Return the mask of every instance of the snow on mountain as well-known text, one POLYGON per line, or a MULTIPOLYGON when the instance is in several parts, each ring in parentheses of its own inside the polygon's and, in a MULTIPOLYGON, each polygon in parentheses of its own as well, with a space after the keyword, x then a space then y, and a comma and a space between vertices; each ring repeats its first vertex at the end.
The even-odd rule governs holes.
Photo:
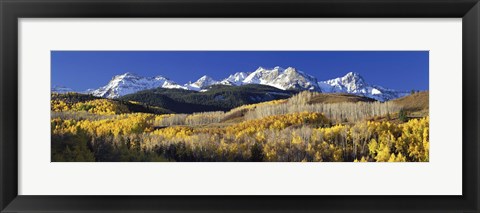
MULTIPOLYGON (((385 101, 401 97, 410 94, 407 92, 384 88, 380 86, 368 84, 360 74, 353 72, 348 73, 344 76, 324 81, 319 81, 314 77, 292 67, 284 69, 278 66, 271 69, 260 67, 253 72, 238 72, 220 81, 217 81, 208 76, 203 76, 194 82, 190 82, 182 86, 162 76, 152 77, 143 77, 130 73, 114 76, 108 84, 95 90, 89 90, 86 93, 101 97, 114 98, 133 93, 143 90, 157 88, 176 88, 204 92, 208 90, 210 86, 220 84, 234 86, 238 86, 246 84, 259 84, 272 86, 283 90, 292 89, 318 91, 326 93, 346 93, 364 96, 375 99, 379 101, 385 101)), ((64 93, 74 91, 65 87, 53 87, 52 92, 64 93)))
POLYGON ((320 89, 318 86, 316 78, 296 69, 297 68, 289 67, 285 69, 278 66, 272 69, 268 69, 260 67, 255 71, 247 76, 243 81, 243 84, 259 84, 272 86, 283 90, 290 89, 313 90, 319 91, 320 89))
POLYGON ((128 94, 134 93, 138 91, 156 88, 160 87, 163 88, 176 88, 187 89, 181 86, 170 80, 162 76, 150 77, 142 77, 132 73, 125 73, 125 74, 114 76, 107 85, 95 90, 90 93, 95 96, 109 98, 116 98, 128 94))
POLYGON ((364 96, 380 101, 385 101, 397 98, 402 97, 410 93, 402 91, 397 91, 390 89, 384 88, 380 86, 375 85, 371 85, 365 82, 364 78, 360 74, 353 72, 348 72, 345 76, 325 81, 318 82, 318 85, 323 93, 346 93, 364 96))
POLYGON ((61 93, 76 92, 73 89, 63 86, 54 86, 51 90, 52 93, 61 93))
POLYGON ((193 83, 190 82, 184 85, 187 89, 192 90, 198 91, 202 90, 202 89, 212 85, 218 84, 219 82, 215 80, 208 76, 204 75, 195 82, 193 83))
POLYGON ((89 88, 89 89, 79 92, 81 94, 92 94, 95 90, 96 89, 89 88))
POLYGON ((238 72, 236 73, 231 75, 225 79, 220 82, 220 84, 227 85, 238 86, 243 85, 243 82, 245 79, 250 73, 248 72, 238 72))

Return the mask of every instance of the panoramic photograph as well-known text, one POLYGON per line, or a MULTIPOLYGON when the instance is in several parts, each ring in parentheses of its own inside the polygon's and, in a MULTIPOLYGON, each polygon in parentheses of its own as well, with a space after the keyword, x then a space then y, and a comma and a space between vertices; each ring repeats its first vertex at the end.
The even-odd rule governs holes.
POLYGON ((51 51, 51 162, 58 162, 412 162, 429 162, 429 51, 51 51))

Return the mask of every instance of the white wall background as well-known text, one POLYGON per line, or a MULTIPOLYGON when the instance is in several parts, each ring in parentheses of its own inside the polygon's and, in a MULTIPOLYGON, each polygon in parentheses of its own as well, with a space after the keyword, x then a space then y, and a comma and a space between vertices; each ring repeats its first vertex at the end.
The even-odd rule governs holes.
POLYGON ((461 155, 462 131, 462 78, 461 19, 30 19, 26 18, 19 21, 19 153, 19 195, 179 195, 231 195, 235 194, 248 195, 427 195, 461 195, 462 179, 461 155), (50 163, 50 54, 50 50, 430 50, 430 162, 426 163, 114 163, 50 163), (449 116, 441 116, 448 112, 449 116))

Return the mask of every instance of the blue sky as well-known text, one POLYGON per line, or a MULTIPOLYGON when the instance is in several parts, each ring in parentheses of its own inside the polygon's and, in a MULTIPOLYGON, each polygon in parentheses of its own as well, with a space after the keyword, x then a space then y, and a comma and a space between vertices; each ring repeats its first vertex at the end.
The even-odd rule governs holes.
POLYGON ((114 75, 130 72, 147 77, 161 75, 181 84, 191 81, 195 81, 203 75, 207 75, 217 80, 221 80, 236 72, 252 72, 260 66, 268 68, 278 66, 286 68, 290 66, 296 68, 316 77, 320 81, 342 76, 349 72, 356 72, 361 74, 368 83, 399 90, 428 90, 429 62, 429 51, 423 51, 51 51, 51 75, 52 85, 65 86, 80 92, 90 88, 97 88, 108 83, 114 75))

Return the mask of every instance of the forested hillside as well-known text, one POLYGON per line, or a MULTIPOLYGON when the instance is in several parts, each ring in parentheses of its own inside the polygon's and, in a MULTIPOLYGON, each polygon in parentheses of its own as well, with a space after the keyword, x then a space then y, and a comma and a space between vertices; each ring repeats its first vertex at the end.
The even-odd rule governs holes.
POLYGON ((170 89, 155 89, 124 96, 120 100, 97 98, 90 96, 70 93, 61 95, 53 93, 51 103, 52 161, 166 161, 199 162, 211 161, 222 162, 228 161, 309 162, 405 162, 422 162, 429 161, 429 137, 428 92, 421 92, 396 100, 381 102, 368 98, 344 94, 325 94, 314 92, 285 91, 263 85, 246 85, 236 87, 216 86, 204 92, 170 89))
POLYGON ((270 86, 262 85, 255 85, 245 85, 236 87, 224 85, 214 85, 208 88, 208 91, 195 91, 180 89, 170 89, 160 88, 142 91, 121 97, 119 100, 140 102, 149 105, 169 109, 177 113, 188 113, 210 111, 227 111, 233 108, 247 104, 255 103, 279 99, 283 99, 291 97, 294 94, 298 93, 298 91, 292 90, 281 90, 270 86))

